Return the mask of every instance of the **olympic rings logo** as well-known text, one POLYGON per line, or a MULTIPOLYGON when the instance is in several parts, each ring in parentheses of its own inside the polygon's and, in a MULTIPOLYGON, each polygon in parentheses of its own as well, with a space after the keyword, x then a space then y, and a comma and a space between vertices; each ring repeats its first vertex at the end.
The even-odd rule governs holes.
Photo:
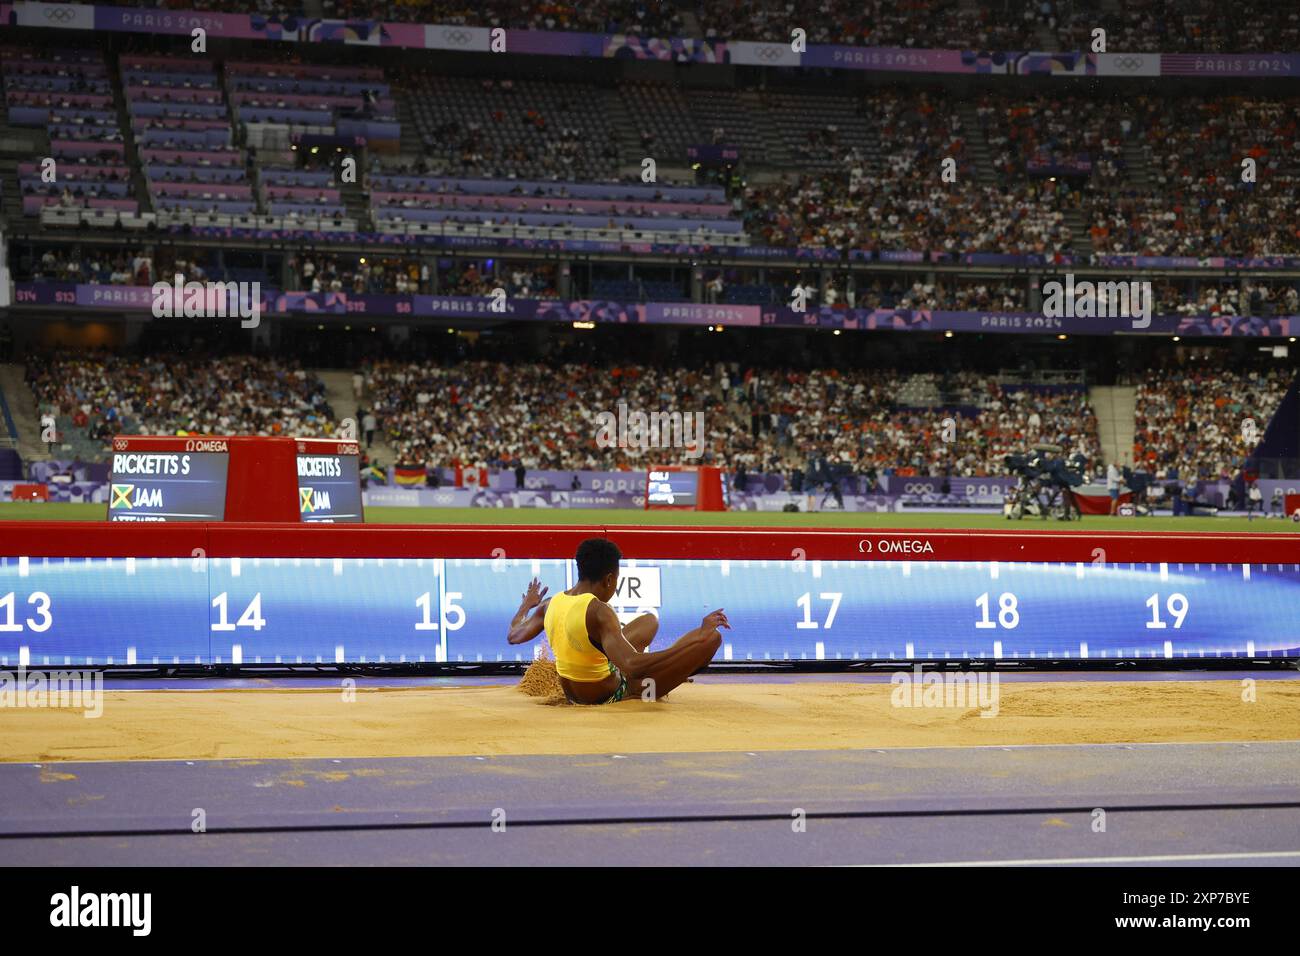
POLYGON ((43 14, 48 21, 56 21, 62 23, 67 23, 72 21, 76 15, 76 11, 66 6, 48 6, 42 9, 43 14))
POLYGON ((128 447, 128 441, 124 438, 116 438, 113 442, 113 447, 115 451, 125 451, 128 447))
POLYGON ((910 483, 905 485, 903 490, 905 494, 921 494, 932 493, 934 490, 934 486, 930 484, 918 483, 910 483))
POLYGON ((755 51, 755 55, 758 59, 774 62, 781 60, 784 56, 785 52, 785 47, 778 45, 767 45, 757 47, 755 51))
POLYGON ((470 34, 464 31, 447 29, 442 32, 443 39, 455 44, 464 45, 470 42, 472 38, 470 34))
POLYGON ((1130 71, 1140 69, 1146 61, 1141 57, 1122 55, 1112 61, 1113 65, 1118 69, 1130 71))

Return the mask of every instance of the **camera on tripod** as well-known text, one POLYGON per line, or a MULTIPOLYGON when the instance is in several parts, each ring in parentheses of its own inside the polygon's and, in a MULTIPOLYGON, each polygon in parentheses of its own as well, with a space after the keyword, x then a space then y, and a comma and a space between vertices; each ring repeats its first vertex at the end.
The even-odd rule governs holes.
POLYGON ((1051 444, 1034 445, 1030 454, 1013 454, 1005 456, 1004 461, 1010 473, 1019 477, 1018 485, 1004 505, 1004 516, 1009 519, 1021 519, 1027 515, 1037 516, 1043 519, 1072 520, 1080 517, 1080 512, 1072 489, 1083 484, 1083 470, 1086 466, 1086 458, 1077 453, 1067 458, 1060 457, 1063 450, 1060 446, 1051 444))
POLYGON ((1145 516, 1151 514, 1151 507, 1148 503, 1148 493, 1154 482, 1151 475, 1142 471, 1135 471, 1126 465, 1121 467, 1124 485, 1131 491, 1131 499, 1135 514, 1145 516))

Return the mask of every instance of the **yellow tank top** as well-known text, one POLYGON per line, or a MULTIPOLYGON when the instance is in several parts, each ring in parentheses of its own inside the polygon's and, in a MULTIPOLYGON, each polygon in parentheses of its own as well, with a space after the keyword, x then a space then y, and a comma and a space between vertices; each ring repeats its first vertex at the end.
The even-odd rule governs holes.
POLYGON ((563 677, 574 681, 593 682, 605 679, 611 672, 611 666, 607 657, 592 645, 587 632, 586 616, 589 605, 595 598, 595 594, 570 595, 561 591, 551 598, 544 619, 544 628, 555 660, 557 672, 563 677))

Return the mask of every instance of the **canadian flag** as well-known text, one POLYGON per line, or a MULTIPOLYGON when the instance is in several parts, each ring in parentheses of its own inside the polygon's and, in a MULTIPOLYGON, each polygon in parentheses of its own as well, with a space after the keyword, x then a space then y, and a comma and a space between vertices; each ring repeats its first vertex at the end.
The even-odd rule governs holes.
POLYGON ((487 467, 465 467, 457 465, 455 472, 456 487, 487 487, 489 479, 487 467))

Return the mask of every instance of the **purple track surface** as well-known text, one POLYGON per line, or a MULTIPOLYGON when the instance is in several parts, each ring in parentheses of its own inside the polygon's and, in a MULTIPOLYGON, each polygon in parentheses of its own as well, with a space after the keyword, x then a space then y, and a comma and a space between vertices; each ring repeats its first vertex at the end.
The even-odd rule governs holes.
POLYGON ((152 865, 757 864, 954 864, 1003 863, 1300 865, 1300 741, 1263 743, 1104 745, 724 753, 230 761, 174 761, 0 764, 0 865, 152 865), (207 833, 190 831, 196 808, 205 813, 207 833), (806 813, 806 832, 794 832, 795 811, 806 813), (1094 829, 1098 809, 1105 810, 1105 832, 1094 829), (494 813, 506 821, 503 833, 491 829, 494 813))

